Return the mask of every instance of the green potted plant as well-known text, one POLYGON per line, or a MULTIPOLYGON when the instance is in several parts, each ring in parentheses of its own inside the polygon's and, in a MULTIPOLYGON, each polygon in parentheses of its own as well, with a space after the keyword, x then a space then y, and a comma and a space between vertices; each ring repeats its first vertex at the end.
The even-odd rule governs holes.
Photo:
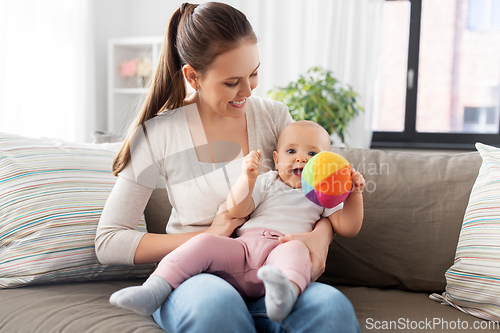
POLYGON ((353 91, 351 87, 343 84, 335 78, 333 76, 331 71, 325 70, 320 67, 313 67, 307 71, 307 76, 301 75, 297 81, 289 83, 286 87, 274 89, 268 92, 268 97, 282 102, 288 106, 291 115, 294 120, 310 120, 316 122, 326 129, 330 134, 337 133, 343 143, 345 138, 345 131, 349 122, 359 113, 364 111, 362 107, 358 102, 359 95, 353 91))

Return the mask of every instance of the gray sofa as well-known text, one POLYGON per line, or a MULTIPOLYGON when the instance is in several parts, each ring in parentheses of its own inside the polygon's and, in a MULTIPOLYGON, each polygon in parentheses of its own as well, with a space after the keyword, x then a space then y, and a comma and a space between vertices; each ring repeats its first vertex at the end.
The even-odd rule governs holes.
MULTIPOLYGON (((452 331, 457 322, 471 329, 475 323, 484 321, 429 299, 429 294, 444 292, 446 284, 444 273, 452 265, 463 217, 471 190, 481 163, 480 155, 475 152, 457 154, 389 152, 374 150, 331 148, 347 158, 355 168, 363 173, 367 182, 364 198, 365 206, 365 218, 362 230, 354 239, 335 238, 331 246, 326 270, 320 281, 335 286, 349 298, 354 306, 362 332, 452 331)), ((113 292, 126 286, 141 284, 142 279, 39 285, 0 290, 0 332, 162 332, 151 317, 143 317, 110 305, 107 300, 113 292)), ((168 199, 164 191, 159 189, 154 192, 145 213, 148 231, 162 233, 169 213, 168 199)), ((493 329, 481 329, 481 333, 497 331, 493 329)))

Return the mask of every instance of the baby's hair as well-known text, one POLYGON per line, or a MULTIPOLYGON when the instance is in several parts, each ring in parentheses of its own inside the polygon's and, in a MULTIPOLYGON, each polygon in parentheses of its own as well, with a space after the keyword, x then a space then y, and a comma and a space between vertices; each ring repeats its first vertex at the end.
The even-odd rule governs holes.
MULTIPOLYGON (((288 131, 298 127, 308 127, 317 129, 319 133, 324 136, 325 140, 325 146, 327 141, 328 143, 328 148, 330 145, 330 136, 326 130, 320 125, 315 122, 306 120, 301 120, 299 121, 293 122, 286 126, 283 130, 280 135, 286 131, 288 131)), ((279 150, 280 144, 280 139, 278 138, 277 146, 276 150, 279 150)))

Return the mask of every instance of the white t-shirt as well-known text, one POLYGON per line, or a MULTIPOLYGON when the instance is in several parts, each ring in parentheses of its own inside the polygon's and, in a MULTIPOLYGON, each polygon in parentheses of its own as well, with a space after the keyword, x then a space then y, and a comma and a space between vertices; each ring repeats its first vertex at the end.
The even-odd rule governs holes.
POLYGON ((301 188, 293 188, 284 183, 279 177, 277 171, 270 171, 262 175, 258 176, 252 196, 255 204, 255 210, 250 214, 250 219, 237 230, 237 234, 244 230, 252 228, 266 228, 275 230, 285 234, 300 233, 304 233, 312 231, 316 222, 322 217, 327 217, 339 210, 343 208, 343 203, 329 209, 324 208, 312 202, 306 198, 301 188))

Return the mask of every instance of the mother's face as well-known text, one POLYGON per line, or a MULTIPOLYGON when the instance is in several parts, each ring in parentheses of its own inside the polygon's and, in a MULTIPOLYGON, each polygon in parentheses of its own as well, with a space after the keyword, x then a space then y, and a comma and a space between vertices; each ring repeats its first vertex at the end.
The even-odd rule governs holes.
POLYGON ((258 68, 260 64, 258 48, 256 43, 245 41, 235 48, 217 56, 212 64, 203 77, 199 78, 197 92, 199 96, 200 107, 210 112, 214 112, 220 115, 233 118, 237 118, 245 114, 247 99, 258 84, 258 68))

